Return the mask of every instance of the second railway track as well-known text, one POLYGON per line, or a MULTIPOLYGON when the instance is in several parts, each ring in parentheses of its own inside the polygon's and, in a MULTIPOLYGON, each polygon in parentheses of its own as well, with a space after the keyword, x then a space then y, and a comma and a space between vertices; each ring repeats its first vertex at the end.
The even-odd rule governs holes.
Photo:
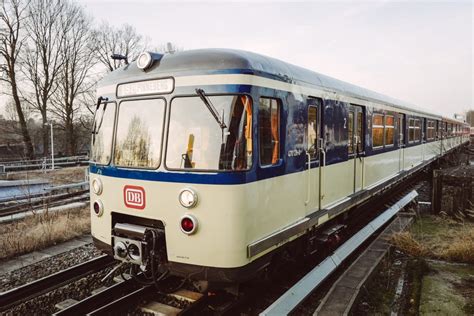
POLYGON ((113 259, 107 255, 103 255, 66 269, 13 289, 0 293, 0 313, 16 305, 20 304, 44 294, 50 292, 84 277, 100 271, 109 267, 114 263, 113 259))

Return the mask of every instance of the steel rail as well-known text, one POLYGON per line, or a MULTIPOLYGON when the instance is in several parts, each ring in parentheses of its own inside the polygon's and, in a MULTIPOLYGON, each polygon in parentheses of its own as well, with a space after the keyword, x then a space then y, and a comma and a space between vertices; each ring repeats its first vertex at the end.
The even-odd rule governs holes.
MULTIPOLYGON (((136 304, 153 289, 153 285, 148 285, 137 289, 106 304, 98 308, 87 313, 87 315, 112 315, 116 314, 119 309, 123 308, 127 308, 131 306, 136 304)), ((110 297, 107 297, 109 300, 110 302, 110 297)), ((58 313, 54 315, 59 315, 58 313)))
POLYGON ((85 315, 90 313, 101 314, 106 314, 106 310, 116 310, 114 304, 117 304, 117 300, 122 299, 121 304, 130 303, 134 299, 140 298, 139 294, 143 294, 145 290, 150 288, 146 287, 141 287, 138 283, 131 279, 129 279, 115 284, 74 304, 52 315, 85 315), (103 312, 99 312, 102 307, 104 308, 103 312))
MULTIPOLYGON (((48 205, 50 208, 56 202, 61 202, 71 198, 78 197, 80 198, 75 200, 81 200, 81 196, 86 194, 90 191, 88 190, 79 191, 70 193, 64 193, 51 196, 47 196, 42 199, 37 199, 34 201, 19 204, 10 206, 0 209, 0 216, 7 216, 27 211, 31 210, 36 207, 41 206, 44 204, 48 205)), ((82 200, 88 199, 89 197, 84 196, 82 200)))
POLYGON ((95 273, 107 267, 111 266, 114 262, 113 258, 107 255, 103 255, 88 261, 50 275, 16 288, 0 293, 0 312, 7 310, 13 306, 32 299, 46 293, 72 282, 91 274, 95 273))

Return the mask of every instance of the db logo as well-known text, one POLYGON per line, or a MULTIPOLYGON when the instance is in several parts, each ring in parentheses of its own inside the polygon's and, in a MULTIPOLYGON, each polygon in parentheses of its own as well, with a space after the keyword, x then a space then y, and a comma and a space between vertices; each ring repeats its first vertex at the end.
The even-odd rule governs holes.
POLYGON ((138 186, 136 186, 126 185, 123 190, 124 196, 124 202, 127 207, 131 208, 140 209, 144 209, 145 207, 145 192, 143 188, 138 186))

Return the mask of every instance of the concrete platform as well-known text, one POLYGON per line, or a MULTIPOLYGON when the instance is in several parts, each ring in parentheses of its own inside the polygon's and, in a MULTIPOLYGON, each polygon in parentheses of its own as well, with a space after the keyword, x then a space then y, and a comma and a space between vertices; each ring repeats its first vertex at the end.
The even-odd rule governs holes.
POLYGON ((38 262, 44 259, 66 252, 73 249, 78 248, 87 244, 92 243, 92 239, 90 235, 85 235, 60 244, 38 251, 32 252, 7 261, 0 262, 0 275, 8 273, 21 268, 38 262))
POLYGON ((333 285, 320 304, 313 315, 348 315, 354 302, 358 295, 360 290, 368 278, 389 249, 391 245, 386 241, 393 233, 405 230, 411 224, 412 220, 412 216, 398 216, 370 245, 351 265, 337 281, 333 285))

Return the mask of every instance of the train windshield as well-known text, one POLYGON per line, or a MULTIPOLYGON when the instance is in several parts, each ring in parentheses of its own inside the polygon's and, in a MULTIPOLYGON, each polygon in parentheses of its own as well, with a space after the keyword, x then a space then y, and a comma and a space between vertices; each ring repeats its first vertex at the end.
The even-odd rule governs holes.
POLYGON ((154 169, 158 168, 161 158, 161 147, 165 108, 165 101, 162 99, 150 99, 146 100, 124 101, 120 103, 118 116, 116 137, 114 153, 114 159, 115 165, 123 167, 133 167, 154 169))
POLYGON ((115 111, 116 106, 115 103, 103 103, 98 106, 95 114, 92 132, 91 161, 101 164, 107 164, 110 162, 112 145, 115 111))
POLYGON ((168 140, 166 158, 166 166, 171 169, 185 169, 219 171, 246 170, 252 166, 252 107, 250 97, 242 95, 227 95, 225 96, 207 96, 210 102, 219 115, 218 119, 208 110, 200 97, 178 97, 173 100, 171 106, 168 140))

